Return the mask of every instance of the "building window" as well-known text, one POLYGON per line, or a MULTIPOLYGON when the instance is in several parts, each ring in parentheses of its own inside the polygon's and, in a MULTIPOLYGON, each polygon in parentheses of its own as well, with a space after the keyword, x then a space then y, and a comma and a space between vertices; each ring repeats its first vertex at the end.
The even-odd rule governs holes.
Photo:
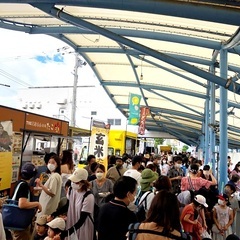
POLYGON ((114 125, 119 125, 117 126, 121 125, 121 119, 108 119, 108 124, 109 124, 113 126, 114 125))
POLYGON ((121 119, 115 119, 115 125, 121 125, 121 119))
POLYGON ((91 111, 91 116, 97 115, 97 111, 91 111))
POLYGON ((114 119, 108 119, 108 124, 113 125, 114 125, 114 119))

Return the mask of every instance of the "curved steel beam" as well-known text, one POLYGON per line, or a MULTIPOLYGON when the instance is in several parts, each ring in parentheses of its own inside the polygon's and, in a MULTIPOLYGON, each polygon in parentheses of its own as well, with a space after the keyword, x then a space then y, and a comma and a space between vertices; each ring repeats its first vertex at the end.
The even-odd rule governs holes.
MULTIPOLYGON (((224 87, 226 86, 227 80, 204 71, 184 62, 166 55, 162 53, 156 51, 141 44, 135 42, 126 38, 120 36, 107 30, 90 23, 66 13, 61 9, 53 7, 49 9, 49 5, 47 8, 43 5, 39 4, 36 4, 37 7, 46 12, 64 21, 80 27, 85 27, 94 31, 117 42, 119 42, 130 47, 140 50, 144 54, 148 54, 153 57, 160 60, 177 67, 185 70, 193 74, 208 80, 224 87)), ((236 83, 233 85, 231 82, 227 89, 234 92, 240 95, 240 85, 236 83)))

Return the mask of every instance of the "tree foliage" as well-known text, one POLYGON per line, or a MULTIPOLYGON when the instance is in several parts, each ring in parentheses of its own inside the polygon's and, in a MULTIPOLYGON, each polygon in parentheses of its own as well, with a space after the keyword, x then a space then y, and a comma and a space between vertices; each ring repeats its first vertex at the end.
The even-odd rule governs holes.
POLYGON ((162 138, 154 138, 154 146, 157 147, 158 145, 162 145, 164 141, 164 139, 162 138))
POLYGON ((184 145, 182 148, 182 152, 187 152, 187 151, 189 147, 188 145, 184 145))

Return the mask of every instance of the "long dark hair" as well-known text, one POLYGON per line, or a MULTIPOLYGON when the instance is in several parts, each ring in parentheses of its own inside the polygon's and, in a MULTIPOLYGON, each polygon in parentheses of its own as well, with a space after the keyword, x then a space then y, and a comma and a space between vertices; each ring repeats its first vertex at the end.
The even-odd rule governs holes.
POLYGON ((172 193, 166 190, 161 190, 161 191, 157 193, 152 202, 145 221, 143 222, 153 222, 157 224, 157 226, 159 226, 163 227, 163 231, 166 235, 170 233, 174 230, 180 231, 181 228, 180 223, 180 215, 177 197, 172 193))
POLYGON ((237 172, 238 173, 239 172, 238 167, 240 166, 240 162, 238 162, 235 166, 233 170, 237 172))
POLYGON ((67 164, 69 168, 69 170, 73 170, 74 166, 73 162, 72 155, 71 151, 67 150, 64 150, 62 153, 61 165, 67 164))

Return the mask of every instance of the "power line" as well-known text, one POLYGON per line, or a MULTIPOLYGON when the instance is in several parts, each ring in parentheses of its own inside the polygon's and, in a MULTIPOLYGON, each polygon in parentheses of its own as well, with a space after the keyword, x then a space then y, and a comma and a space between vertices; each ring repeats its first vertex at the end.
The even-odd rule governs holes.
POLYGON ((0 75, 1 75, 7 78, 12 81, 17 83, 25 87, 27 87, 31 86, 31 85, 25 82, 11 74, 2 69, 0 69, 0 75))
MULTIPOLYGON (((53 88, 73 88, 74 86, 37 86, 35 87, 27 87, 30 89, 38 89, 53 88)), ((85 85, 81 86, 76 86, 78 88, 86 88, 97 87, 94 85, 85 85)))

